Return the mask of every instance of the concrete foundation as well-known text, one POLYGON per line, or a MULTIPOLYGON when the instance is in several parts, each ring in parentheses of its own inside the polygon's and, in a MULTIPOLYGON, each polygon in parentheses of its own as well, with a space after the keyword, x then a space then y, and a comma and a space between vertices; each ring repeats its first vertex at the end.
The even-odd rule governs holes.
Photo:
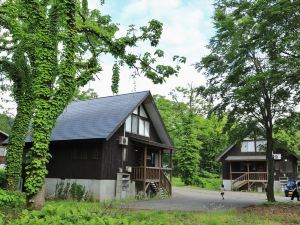
MULTIPOLYGON (((282 188, 282 187, 279 181, 274 181, 274 191, 277 192, 283 191, 282 188)), ((231 190, 231 186, 232 182, 231 180, 223 180, 223 185, 224 183, 225 190, 231 190)), ((262 188, 264 188, 263 186, 262 188)))
MULTIPOLYGON (((62 182, 67 183, 69 182, 71 184, 75 182, 76 183, 84 186, 89 193, 93 198, 93 199, 102 201, 103 200, 114 200, 116 196, 116 180, 102 180, 80 179, 70 179, 50 178, 46 178, 46 197, 50 198, 55 196, 56 186, 58 183, 62 182)), ((126 197, 126 198, 130 198, 135 197, 135 182, 130 182, 129 185, 129 193, 126 197)))

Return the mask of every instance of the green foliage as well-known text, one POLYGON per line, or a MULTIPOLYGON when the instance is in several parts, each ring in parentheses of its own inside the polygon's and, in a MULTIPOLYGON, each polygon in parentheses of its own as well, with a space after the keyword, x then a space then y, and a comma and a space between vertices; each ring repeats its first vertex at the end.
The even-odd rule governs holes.
POLYGON ((212 37, 209 46, 211 52, 200 61, 195 67, 200 70, 204 69, 207 76, 207 82, 206 95, 218 100, 219 104, 215 107, 215 111, 229 111, 229 117, 234 117, 242 123, 255 123, 264 128, 264 135, 267 141, 267 152, 266 150, 269 171, 268 182, 268 199, 274 202, 273 183, 274 175, 272 154, 273 148, 273 125, 278 119, 283 118, 290 114, 298 103, 299 83, 298 66, 292 65, 287 62, 293 58, 290 54, 299 57, 299 39, 294 35, 290 34, 300 27, 293 23, 299 24, 299 14, 286 18, 283 23, 273 18, 279 15, 284 16, 283 11, 291 13, 297 8, 299 11, 299 6, 296 2, 284 0, 275 4, 271 1, 253 1, 253 2, 230 0, 216 1, 215 8, 214 22, 216 29, 216 35, 212 37), (280 7, 284 7, 284 10, 280 13, 280 7))
POLYGON ((19 177, 25 135, 31 121, 32 127, 32 139, 33 145, 28 153, 26 161, 26 174, 25 187, 30 203, 34 203, 34 197, 44 184, 44 179, 47 172, 46 166, 50 158, 48 147, 52 129, 57 118, 72 99, 75 92, 93 78, 95 74, 102 71, 99 58, 104 54, 111 54, 116 60, 114 71, 112 88, 114 92, 118 92, 119 72, 118 66, 126 65, 134 71, 133 75, 144 75, 156 83, 163 83, 169 76, 178 74, 180 64, 185 62, 185 58, 177 56, 172 59, 175 63, 174 67, 159 64, 158 60, 162 58, 164 54, 161 50, 152 54, 148 52, 138 55, 126 52, 128 48, 136 47, 142 41, 148 41, 152 47, 157 47, 162 31, 162 24, 156 20, 151 20, 148 25, 137 29, 133 25, 129 28, 127 33, 121 37, 115 36, 119 29, 117 25, 111 22, 110 16, 103 16, 99 10, 88 10, 88 1, 65 0, 61 1, 23 1, 7 0, 1 4, 0 13, 0 28, 7 30, 0 38, 0 51, 4 56, 1 62, 5 67, 8 75, 15 74, 10 71, 17 71, 24 78, 20 82, 13 77, 14 85, 18 107, 18 112, 12 133, 8 155, 8 170, 9 186, 15 187, 19 177))
POLYGON ((10 133, 13 123, 13 118, 5 114, 0 114, 0 130, 6 132, 8 134, 10 133))
POLYGON ((6 174, 4 169, 0 169, 0 188, 4 189, 6 186, 6 174))
POLYGON ((210 115, 209 117, 205 117, 209 110, 210 104, 203 100, 203 99, 197 91, 199 90, 192 88, 188 89, 182 88, 177 88, 172 93, 173 100, 169 100, 161 96, 156 96, 154 97, 159 110, 167 129, 171 136, 176 148, 174 159, 174 169, 175 175, 179 176, 186 180, 186 184, 196 184, 197 182, 198 176, 205 177, 210 177, 210 174, 218 175, 220 171, 220 163, 215 160, 215 157, 221 153, 229 144, 228 134, 224 132, 224 128, 228 119, 224 118, 220 118, 215 115, 210 115))
POLYGON ((75 92, 73 96, 73 100, 75 101, 86 100, 97 98, 98 98, 98 96, 94 89, 93 89, 90 88, 85 91, 80 91, 79 89, 75 90, 75 92))
MULTIPOLYGON (((195 212, 146 210, 128 210, 127 208, 113 207, 96 203, 57 201, 46 202, 46 206, 42 210, 36 211, 23 210, 22 214, 10 221, 6 224, 22 225, 57 224, 80 224, 95 225, 95 224, 106 225, 190 225, 194 224, 221 225, 225 224, 232 225, 243 224, 247 225, 258 224, 264 224, 273 225, 286 224, 297 221, 291 219, 291 212, 294 212, 295 218, 299 209, 298 205, 283 203, 274 205, 254 206, 249 209, 219 211, 201 212, 203 213, 195 212), (287 211, 289 212, 289 216, 281 213, 287 211), (276 216, 273 215, 275 211, 276 216)), ((12 210, 1 214, 4 219, 8 214, 15 213, 12 210)), ((0 212, 2 212, 1 207, 0 212)))
POLYGON ((14 208, 23 207, 25 204, 25 197, 23 193, 17 192, 9 192, 2 189, 0 189, 0 208, 3 207, 7 207, 14 208))
POLYGON ((86 191, 85 187, 82 185, 78 184, 75 182, 74 181, 71 185, 69 182, 66 183, 62 181, 56 184, 55 194, 55 198, 64 200, 68 199, 80 201, 84 201, 89 199, 88 191, 86 191))
POLYGON ((175 187, 185 187, 198 189, 213 190, 220 190, 222 182, 222 181, 220 178, 213 174, 212 173, 210 178, 207 173, 206 176, 207 177, 198 177, 194 180, 193 185, 185 185, 181 178, 177 177, 173 177, 172 180, 172 185, 175 187), (207 178, 208 176, 209 178, 207 178))

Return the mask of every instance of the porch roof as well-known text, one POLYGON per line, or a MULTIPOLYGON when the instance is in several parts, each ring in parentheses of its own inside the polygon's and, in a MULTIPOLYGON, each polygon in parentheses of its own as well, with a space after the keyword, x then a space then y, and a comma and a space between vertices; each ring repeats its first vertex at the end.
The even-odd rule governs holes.
POLYGON ((252 155, 250 156, 229 156, 224 160, 227 161, 266 161, 266 156, 264 155, 252 155))
POLYGON ((130 139, 131 140, 135 142, 136 142, 148 145, 148 146, 152 146, 164 149, 165 150, 174 150, 176 149, 172 146, 160 143, 153 141, 140 138, 131 136, 130 139))

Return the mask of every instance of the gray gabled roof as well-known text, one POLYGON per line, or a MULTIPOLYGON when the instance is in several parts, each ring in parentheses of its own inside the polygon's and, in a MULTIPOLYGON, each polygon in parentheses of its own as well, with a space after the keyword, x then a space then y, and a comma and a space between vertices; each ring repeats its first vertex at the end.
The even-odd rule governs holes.
POLYGON ((215 159, 218 161, 228 152, 238 143, 236 142, 224 150, 221 154, 218 155, 215 159))
MULTIPOLYGON (((117 129, 127 117, 137 106, 143 102, 150 93, 149 91, 132 93, 105 97, 81 101, 76 101, 69 104, 64 111, 58 118, 54 129, 52 130, 51 141, 71 140, 90 139, 109 139, 110 137, 117 129)), ((30 143, 31 139, 28 135, 26 141, 30 143)))
MULTIPOLYGON (((136 108, 143 103, 156 130, 163 144, 174 146, 165 127, 151 95, 150 91, 145 91, 139 92, 105 97, 90 100, 71 102, 64 111, 58 118, 54 129, 52 130, 51 141, 75 140, 92 139, 105 139, 107 140, 120 128, 127 118, 134 110, 136 108)), ((31 137, 27 135, 26 142, 31 142, 31 137)))

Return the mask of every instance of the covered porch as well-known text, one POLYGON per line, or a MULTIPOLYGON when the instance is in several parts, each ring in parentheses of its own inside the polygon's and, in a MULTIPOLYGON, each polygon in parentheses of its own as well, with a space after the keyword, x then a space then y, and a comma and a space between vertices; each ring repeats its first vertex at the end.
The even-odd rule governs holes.
POLYGON ((164 192, 168 195, 172 195, 172 155, 174 149, 169 146, 159 143, 153 141, 136 138, 131 138, 134 147, 134 151, 137 152, 137 159, 135 165, 132 169, 131 180, 135 181, 140 183, 142 187, 142 192, 147 193, 151 189, 155 191, 156 193, 160 192, 164 192))
POLYGON ((265 187, 267 183, 268 179, 268 167, 265 156, 227 156, 226 161, 229 165, 229 174, 231 182, 231 190, 246 190, 250 191, 253 185, 260 185, 261 187, 265 187))

